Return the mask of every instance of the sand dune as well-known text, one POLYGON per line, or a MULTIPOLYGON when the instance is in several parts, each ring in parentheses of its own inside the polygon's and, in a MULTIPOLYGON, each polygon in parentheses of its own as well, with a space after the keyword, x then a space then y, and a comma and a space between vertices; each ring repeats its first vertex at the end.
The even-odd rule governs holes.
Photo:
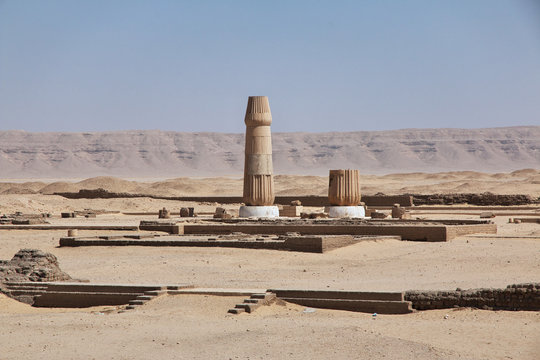
MULTIPOLYGON (((361 175, 362 193, 371 195, 381 192, 387 194, 415 193, 420 194, 443 193, 472 193, 491 192, 495 194, 526 194, 536 197, 540 197, 540 169, 525 169, 507 173, 498 173, 494 174, 468 171, 436 173, 417 173, 391 174, 382 176, 372 175, 361 175)), ((162 196, 214 196, 223 195, 238 196, 242 194, 242 179, 238 177, 192 178, 176 178, 153 182, 137 181, 130 181, 112 177, 96 177, 77 182, 69 182, 65 181, 48 183, 44 181, 20 182, 0 182, 0 194, 52 194, 56 192, 76 192, 82 189, 93 189, 102 188, 109 191, 162 196)), ((275 179, 276 195, 326 195, 328 178, 324 176, 276 175, 275 179)))

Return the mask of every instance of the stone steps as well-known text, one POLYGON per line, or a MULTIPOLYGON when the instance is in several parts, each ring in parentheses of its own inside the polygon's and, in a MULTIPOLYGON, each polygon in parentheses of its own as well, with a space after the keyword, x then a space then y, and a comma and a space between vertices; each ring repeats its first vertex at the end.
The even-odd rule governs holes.
POLYGON ((137 297, 141 295, 141 293, 136 293, 114 292, 97 292, 85 291, 81 292, 67 291, 58 291, 38 290, 33 290, 30 289, 26 290, 9 290, 9 293, 14 296, 25 295, 34 295, 39 296, 47 294, 48 295, 58 295, 81 294, 85 294, 88 296, 112 296, 114 295, 130 297, 137 297))
POLYGON ((150 291, 146 291, 145 290, 144 295, 153 296, 158 296, 163 295, 167 293, 167 290, 152 290, 150 291))
POLYGON ((8 289, 9 295, 14 297, 23 295, 34 296, 40 295, 46 293, 46 289, 40 289, 36 290, 30 289, 26 289, 16 290, 8 289))
POLYGON ((239 314, 245 312, 250 313, 254 311, 261 306, 268 305, 275 301, 276 297, 274 293, 267 292, 265 293, 256 293, 251 295, 249 299, 245 299, 243 303, 235 305, 235 308, 229 309, 227 313, 235 314, 239 314))
POLYGON ((63 307, 70 308, 113 305, 118 306, 127 304, 129 309, 142 305, 156 297, 167 293, 167 291, 179 291, 180 289, 193 287, 186 285, 148 285, 114 284, 67 283, 48 282, 7 282, 6 287, 7 291, 10 296, 21 301, 31 304, 36 307, 63 307))
POLYGON ((8 287, 12 290, 46 290, 47 288, 47 286, 38 286, 20 285, 8 285, 8 287))
POLYGON ((148 301, 146 300, 142 300, 137 299, 133 300, 130 300, 128 304, 133 306, 134 305, 142 305, 146 303, 148 301))

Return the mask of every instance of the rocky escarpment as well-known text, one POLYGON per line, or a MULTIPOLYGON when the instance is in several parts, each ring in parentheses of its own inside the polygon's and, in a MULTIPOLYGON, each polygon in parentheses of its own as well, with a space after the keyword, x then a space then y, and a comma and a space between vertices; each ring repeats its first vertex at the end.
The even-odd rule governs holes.
MULTIPOLYGON (((503 172, 526 168, 540 168, 540 126, 518 127, 479 129, 410 129, 387 131, 374 131, 319 133, 274 133, 272 138, 274 169, 275 174, 327 175, 329 169, 349 168, 360 169, 361 173, 374 174, 418 171, 429 172, 469 170, 492 172, 503 172)), ((242 173, 244 162, 244 134, 191 133, 156 131, 131 131, 80 133, 34 133, 22 131, 0 131, 0 178, 43 177, 53 178, 70 177, 78 178, 102 175, 139 177, 150 176, 216 176, 242 173)))

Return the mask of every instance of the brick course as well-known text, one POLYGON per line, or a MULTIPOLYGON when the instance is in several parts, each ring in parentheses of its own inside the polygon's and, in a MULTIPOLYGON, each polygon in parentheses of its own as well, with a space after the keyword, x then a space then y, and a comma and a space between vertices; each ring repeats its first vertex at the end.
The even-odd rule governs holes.
POLYGON ((525 283, 521 284, 508 285, 506 288, 500 289, 486 288, 463 290, 456 289, 455 291, 406 291, 404 300, 412 302, 413 309, 422 310, 441 309, 459 307, 468 307, 492 310, 536 311, 540 310, 540 283, 525 283))

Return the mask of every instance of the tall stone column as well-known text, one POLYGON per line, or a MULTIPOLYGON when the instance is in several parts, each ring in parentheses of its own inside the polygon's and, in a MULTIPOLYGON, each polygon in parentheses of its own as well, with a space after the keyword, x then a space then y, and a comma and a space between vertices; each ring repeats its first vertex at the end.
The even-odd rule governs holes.
POLYGON ((268 99, 266 96, 249 96, 245 117, 246 131, 243 200, 247 205, 258 206, 266 206, 273 205, 274 199, 271 133, 270 127, 272 120, 268 99))
POLYGON ((358 170, 346 169, 348 170, 330 170, 329 175, 329 180, 328 197, 331 205, 329 215, 331 217, 365 217, 365 210, 362 206, 358 206, 361 200, 359 174, 358 170))
POLYGON ((265 96, 249 96, 245 117, 246 130, 245 149, 244 183, 243 190, 243 201, 247 206, 240 208, 240 217, 258 216, 261 217, 269 217, 280 216, 276 206, 272 206, 274 202, 274 190, 272 156, 271 132, 270 127, 272 120, 268 98, 265 96))

